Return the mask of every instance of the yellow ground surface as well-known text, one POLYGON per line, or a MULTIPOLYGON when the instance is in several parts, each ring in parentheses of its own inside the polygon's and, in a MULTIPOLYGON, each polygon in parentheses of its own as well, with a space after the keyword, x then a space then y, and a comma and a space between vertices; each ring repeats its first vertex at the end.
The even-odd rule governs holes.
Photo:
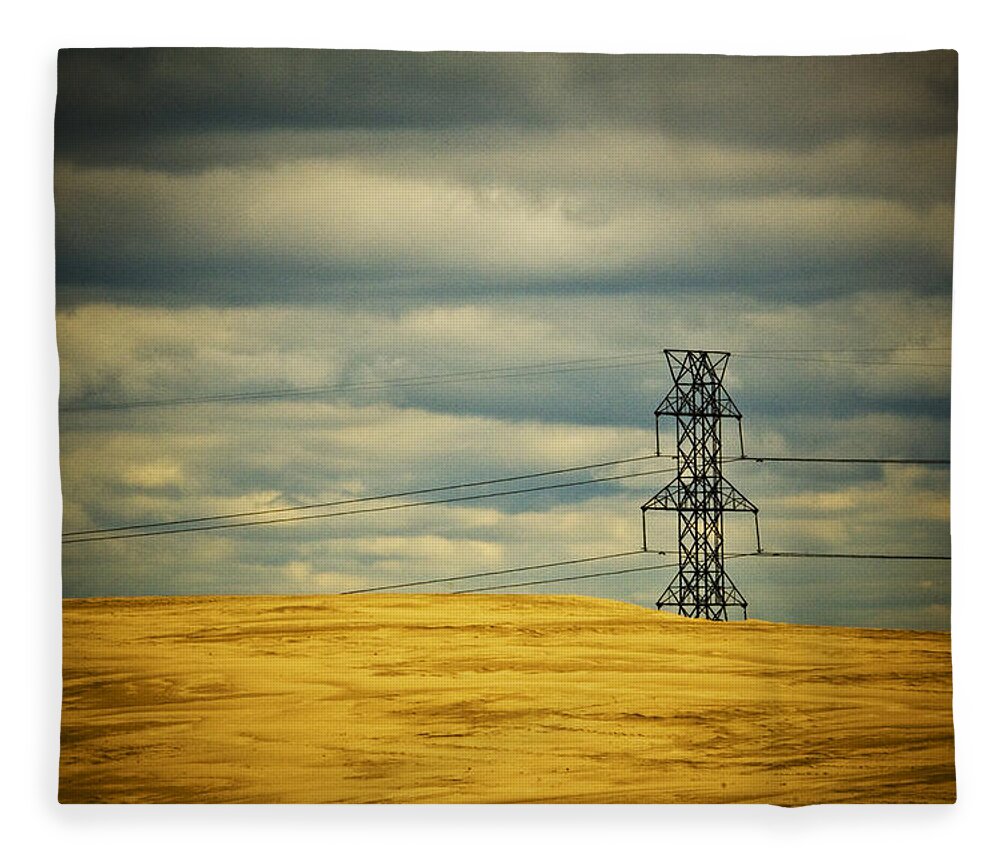
POLYGON ((313 597, 209 597, 73 600, 64 602, 64 698, 60 796, 62 802, 766 802, 792 805, 819 802, 951 802, 955 798, 949 637, 945 634, 688 620, 614 601, 557 596, 360 595, 313 597))

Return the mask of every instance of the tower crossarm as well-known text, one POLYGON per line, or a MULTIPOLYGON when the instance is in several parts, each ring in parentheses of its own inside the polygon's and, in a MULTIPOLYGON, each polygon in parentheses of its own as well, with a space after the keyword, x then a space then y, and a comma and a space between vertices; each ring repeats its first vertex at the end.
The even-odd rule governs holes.
POLYGON ((742 419, 742 414, 724 387, 719 382, 709 396, 695 385, 676 384, 664 398, 654 412, 657 417, 674 416, 727 418, 742 419))
POLYGON ((640 507, 643 511, 652 510, 691 511, 712 510, 739 512, 759 513, 759 508, 725 478, 720 476, 710 481, 706 479, 681 480, 677 477, 640 507))

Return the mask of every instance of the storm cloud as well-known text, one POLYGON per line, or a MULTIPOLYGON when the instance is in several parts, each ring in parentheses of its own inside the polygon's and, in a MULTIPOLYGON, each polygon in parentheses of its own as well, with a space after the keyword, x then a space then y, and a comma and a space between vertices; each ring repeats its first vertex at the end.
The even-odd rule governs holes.
POLYGON ((948 51, 851 57, 772 57, 617 55, 206 49, 149 49, 145 50, 66 50, 61 53, 57 122, 57 156, 99 163, 132 161, 157 169, 176 167, 154 145, 224 130, 251 133, 274 129, 437 129, 445 135, 459 127, 500 125, 514 129, 573 127, 635 127, 680 135, 788 149, 810 148, 846 137, 909 139, 956 133, 957 55, 948 51))

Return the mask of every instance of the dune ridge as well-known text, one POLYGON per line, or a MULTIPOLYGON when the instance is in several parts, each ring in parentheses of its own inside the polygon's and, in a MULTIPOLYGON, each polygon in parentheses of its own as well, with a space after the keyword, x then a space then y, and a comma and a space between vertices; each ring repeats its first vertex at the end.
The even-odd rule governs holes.
POLYGON ((955 796, 950 637, 943 633, 797 626, 754 621, 723 624, 687 619, 611 600, 551 595, 367 595, 346 596, 235 596, 116 598, 64 601, 64 683, 59 800, 66 803, 397 802, 693 803, 954 802, 955 796))

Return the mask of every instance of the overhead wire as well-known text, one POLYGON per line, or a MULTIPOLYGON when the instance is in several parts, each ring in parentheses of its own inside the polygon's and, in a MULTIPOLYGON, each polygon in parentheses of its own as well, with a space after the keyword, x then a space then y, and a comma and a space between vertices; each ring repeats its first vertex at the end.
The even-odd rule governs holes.
POLYGON ((660 570, 677 567, 677 562, 664 565, 654 565, 622 569, 618 570, 562 577, 549 578, 524 582, 507 583, 499 585, 486 586, 468 589, 462 589, 451 593, 455 594, 464 594, 487 591, 493 591, 499 589, 524 587, 559 582, 581 580, 626 574, 636 572, 654 570, 660 570))
POLYGON ((332 511, 295 517, 284 517, 260 521, 224 523, 130 533, 101 534, 71 538, 61 541, 63 545, 104 541, 113 541, 173 534, 200 532, 278 524, 369 513, 508 496, 626 479, 675 471, 671 468, 665 468, 554 484, 439 499, 432 499, 344 511, 332 511))
MULTIPOLYGON (((497 576, 551 567, 563 566, 650 552, 654 550, 637 550, 618 554, 613 554, 486 572, 405 582, 340 592, 342 594, 358 594, 379 591, 390 591, 402 588, 450 582, 461 580, 497 576)), ((868 553, 818 553, 794 551, 729 553, 727 560, 758 557, 789 558, 823 558, 889 560, 931 560, 936 561, 951 560, 951 556, 935 555, 915 555, 868 553)), ((679 562, 633 567, 617 570, 508 583, 458 590, 451 593, 461 594, 523 587, 567 581, 577 581, 651 570, 662 570, 679 567, 679 562)), ((667 551, 657 550, 658 555, 664 555, 667 551)))
POLYGON ((867 348, 809 348, 783 349, 779 348, 756 351, 749 351, 733 352, 732 355, 747 356, 782 354, 815 353, 846 354, 902 352, 952 352, 952 347, 904 346, 889 346, 891 347, 867 348))
MULTIPOLYGON (((167 398, 88 404, 72 404, 60 407, 59 412, 70 413, 113 411, 141 408, 246 401, 402 388, 468 381, 493 381, 580 371, 613 369, 659 363, 662 359, 662 353, 641 352, 519 365, 511 365, 462 371, 328 385, 236 392, 223 392, 167 398)), ((795 355, 804 352, 835 354, 917 351, 950 351, 950 347, 886 347, 876 349, 776 350, 731 352, 735 356, 756 360, 793 361, 871 365, 950 367, 945 363, 876 361, 824 358, 795 355)))
POLYGON ((555 567, 566 566, 647 553, 649 551, 640 549, 631 551, 593 556, 504 569, 496 571, 484 572, 419 580, 348 590, 339 593, 346 595, 368 593, 380 591, 389 591, 406 587, 413 587, 510 574, 555 567))
POLYGON ((862 553, 828 553, 789 551, 761 551, 749 555, 774 558, 815 558, 848 559, 895 560, 951 560, 951 555, 938 555, 862 553))
MULTIPOLYGON (((412 490, 388 493, 330 501, 288 506, 277 508, 265 508, 226 514, 210 515, 126 525, 102 527, 63 532, 63 537, 155 528, 289 512, 411 496, 517 481, 625 464, 658 458, 655 454, 633 457, 509 476, 443 485, 412 490)), ((661 455, 675 459, 677 455, 661 455)))
POLYGON ((758 456, 751 454, 737 457, 725 458, 727 463, 750 461, 759 463, 774 462, 830 463, 849 464, 876 464, 899 465, 950 465, 950 459, 891 458, 865 458, 831 457, 772 456, 758 456))
POLYGON ((447 373, 321 386, 289 388, 258 391, 220 393, 150 400, 89 404, 61 407, 60 412, 109 411, 137 408, 279 398, 334 393, 414 387, 453 382, 474 381, 491 381, 590 370, 612 369, 657 363, 661 360, 653 357, 653 353, 639 353, 607 358, 634 358, 640 355, 645 356, 644 360, 618 361, 611 363, 595 363, 603 360, 593 358, 524 365, 517 365, 447 373))
POLYGON ((733 355, 752 360, 779 361, 790 361, 831 364, 843 364, 865 366, 900 366, 950 368, 950 363, 921 362, 907 361, 892 361, 880 360, 874 361, 851 359, 822 358, 809 356, 801 356, 735 353, 733 355))
MULTIPOLYGON (((462 594, 486 591, 491 591, 504 588, 514 588, 568 581, 573 581, 612 576, 644 571, 671 569, 679 566, 678 561, 673 563, 627 568, 618 570, 536 580, 524 582, 506 583, 499 585, 488 586, 459 590, 451 593, 462 594)), ((745 554, 735 554, 726 556, 727 559, 739 558, 751 553, 745 554)))
MULTIPOLYGON (((525 488, 514 491, 464 496, 398 505, 383 506, 309 516, 289 517, 239 523, 224 523, 220 521, 339 506, 510 482, 643 461, 658 458, 655 454, 517 475, 451 484, 406 491, 276 508, 267 508, 233 513, 76 530, 63 533, 64 544, 213 530, 218 528, 241 527, 276 524, 327 517, 374 512, 485 498, 597 483, 671 471, 664 469, 525 488), (200 528, 171 528, 175 526, 194 526, 200 523, 214 523, 200 528)), ((747 455, 725 459, 727 463, 751 461, 756 463, 775 462, 912 465, 950 465, 949 459, 807 457, 747 455)), ((660 458, 676 459, 676 455, 660 454, 660 458)))

